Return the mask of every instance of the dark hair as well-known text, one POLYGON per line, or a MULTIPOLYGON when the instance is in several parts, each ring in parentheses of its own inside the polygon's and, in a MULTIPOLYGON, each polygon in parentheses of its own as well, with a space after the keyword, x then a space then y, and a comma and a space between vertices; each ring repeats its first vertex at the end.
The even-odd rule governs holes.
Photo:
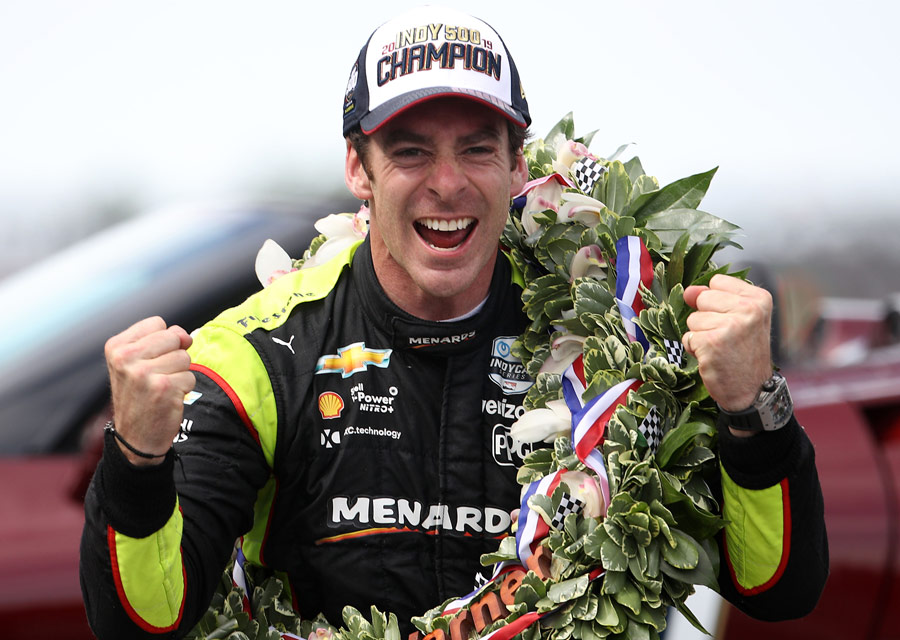
MULTIPOLYGON (((368 164, 368 148, 370 141, 370 137, 363 133, 359 125, 357 125, 349 131, 345 137, 353 147, 359 157, 365 171, 367 175, 371 176, 368 164)), ((506 119, 507 126, 509 149, 511 158, 514 158, 522 153, 523 146, 530 136, 530 131, 526 128, 521 127, 506 119)))

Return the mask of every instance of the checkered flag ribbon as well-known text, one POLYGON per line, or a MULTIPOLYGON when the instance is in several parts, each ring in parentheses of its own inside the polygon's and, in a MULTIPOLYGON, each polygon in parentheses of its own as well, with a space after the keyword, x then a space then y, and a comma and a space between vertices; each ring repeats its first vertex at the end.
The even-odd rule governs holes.
POLYGON ((570 171, 576 183, 581 191, 590 197, 594 185, 600 178, 607 169, 598 162, 588 157, 583 157, 576 161, 572 166, 570 171))
POLYGON ((655 407, 651 407, 651 409, 640 424, 638 428, 640 432, 645 438, 652 453, 655 454, 662 439, 663 433, 661 425, 661 418, 659 413, 655 407))
POLYGON ((684 346, 680 341, 674 340, 664 339, 664 343, 666 351, 666 356, 669 363, 679 367, 682 367, 684 356, 684 346))
POLYGON ((571 513, 580 513, 584 507, 584 503, 566 493, 564 493, 560 502, 559 506, 550 523, 551 527, 558 530, 562 528, 566 516, 571 513))

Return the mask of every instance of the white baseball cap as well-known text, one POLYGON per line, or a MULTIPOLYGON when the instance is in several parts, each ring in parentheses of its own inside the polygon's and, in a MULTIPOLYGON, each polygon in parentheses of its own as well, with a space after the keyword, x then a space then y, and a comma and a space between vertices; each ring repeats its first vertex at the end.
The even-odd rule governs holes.
POLYGON ((423 101, 443 96, 459 96, 481 102, 495 109, 518 126, 527 127, 531 121, 525 96, 515 64, 500 36, 485 22, 454 9, 434 6, 424 6, 409 11, 387 22, 374 31, 362 49, 351 71, 343 106, 343 132, 345 136, 359 124, 364 134, 370 134, 400 112, 423 101))

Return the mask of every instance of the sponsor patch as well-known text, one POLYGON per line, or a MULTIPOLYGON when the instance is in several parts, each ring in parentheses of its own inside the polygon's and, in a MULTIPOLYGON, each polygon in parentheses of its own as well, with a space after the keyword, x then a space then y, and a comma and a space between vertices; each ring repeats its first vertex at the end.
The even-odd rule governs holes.
POLYGON ((387 395, 370 394, 366 392, 363 383, 359 383, 351 387, 350 393, 352 401, 358 405, 359 411, 373 413, 383 413, 392 414, 395 410, 395 401, 398 394, 398 390, 395 386, 391 386, 387 395))
POLYGON ((326 428, 321 431, 320 438, 320 445, 327 449, 333 448, 341 443, 341 434, 339 430, 334 430, 326 428))
POLYGON ((185 442, 188 438, 193 425, 193 420, 188 419, 184 418, 181 423, 179 432, 173 439, 173 443, 178 443, 185 442))
POLYGON ((345 427, 343 434, 344 437, 359 435, 362 436, 368 436, 382 438, 389 438, 395 440, 399 440, 403 434, 399 431, 380 427, 356 426, 352 426, 345 427))
POLYGON ((340 417, 341 413, 344 408, 344 402, 340 395, 332 391, 328 391, 319 395, 318 402, 318 409, 323 419, 332 419, 340 417))
POLYGON ((188 405, 192 405, 203 395, 201 392, 193 391, 188 392, 190 393, 185 394, 183 404, 188 405))
POLYGON ((476 333, 474 330, 466 333, 448 336, 427 336, 417 337, 411 336, 408 338, 409 344, 412 348, 419 348, 437 345, 460 344, 468 341, 475 337, 476 333))
POLYGON ((488 376, 490 380, 500 387, 504 394, 512 395, 525 393, 533 384, 533 380, 529 377, 521 360, 511 353, 512 344, 516 338, 512 336, 507 337, 498 337, 494 339, 488 371, 488 376))
POLYGON ((492 451, 495 462, 500 466, 514 466, 521 465, 526 457, 534 448, 533 443, 520 442, 516 440, 511 436, 509 426, 502 424, 496 424, 493 429, 492 434, 492 451))
POLYGON ((386 496, 379 497, 361 496, 334 496, 328 506, 328 527, 340 527, 350 525, 375 533, 382 533, 389 529, 402 528, 424 531, 444 530, 472 534, 485 534, 496 535, 508 532, 511 522, 510 513, 494 507, 452 506, 441 504, 427 504, 411 499, 386 496), (371 531, 372 526, 380 528, 371 531))
POLYGON ((319 358, 316 365, 315 374, 340 373, 343 378, 347 378, 356 373, 366 370, 370 365, 386 369, 389 365, 392 349, 367 349, 364 342, 357 342, 338 349, 338 353, 333 355, 325 355, 319 358))

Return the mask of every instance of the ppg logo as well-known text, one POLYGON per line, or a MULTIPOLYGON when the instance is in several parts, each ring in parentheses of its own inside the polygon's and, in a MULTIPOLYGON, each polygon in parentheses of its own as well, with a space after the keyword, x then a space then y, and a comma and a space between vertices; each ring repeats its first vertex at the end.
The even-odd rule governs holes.
POLYGON ((341 436, 340 431, 328 429, 324 429, 321 433, 320 440, 321 446, 328 448, 332 448, 340 443, 341 436))
POLYGON ((492 451, 495 462, 501 466, 520 466, 525 458, 533 449, 533 443, 517 442, 510 434, 509 429, 506 425, 500 424, 496 424, 493 429, 492 436, 492 451))

